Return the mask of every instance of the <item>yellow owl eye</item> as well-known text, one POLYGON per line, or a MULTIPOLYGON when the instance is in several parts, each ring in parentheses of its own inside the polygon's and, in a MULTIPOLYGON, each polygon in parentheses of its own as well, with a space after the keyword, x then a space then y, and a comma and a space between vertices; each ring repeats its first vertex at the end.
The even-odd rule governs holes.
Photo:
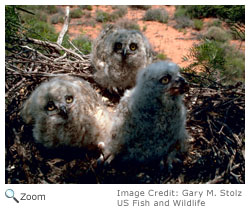
POLYGON ((55 108, 55 106, 53 102, 49 102, 46 108, 48 111, 53 111, 55 108))
POLYGON ((131 43, 130 46, 130 50, 135 51, 137 49, 137 45, 135 43, 131 43))
POLYGON ((168 76, 164 76, 166 77, 161 78, 160 82, 163 84, 168 84, 170 80, 168 76))
POLYGON ((115 48, 116 50, 120 50, 122 48, 122 44, 118 42, 119 43, 115 43, 115 48))
POLYGON ((68 103, 69 104, 73 102, 73 97, 71 96, 67 96, 66 99, 66 103, 68 103))

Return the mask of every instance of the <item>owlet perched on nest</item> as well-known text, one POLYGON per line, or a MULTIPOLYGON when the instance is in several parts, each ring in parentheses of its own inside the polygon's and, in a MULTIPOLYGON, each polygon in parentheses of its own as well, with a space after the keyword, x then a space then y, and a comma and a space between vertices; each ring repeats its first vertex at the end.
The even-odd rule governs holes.
POLYGON ((186 110, 183 101, 183 93, 188 90, 187 82, 180 75, 179 68, 176 64, 169 62, 158 62, 150 65, 138 74, 136 85, 133 89, 126 91, 117 108, 116 115, 114 119, 114 123, 112 127, 111 136, 105 143, 104 150, 104 158, 108 163, 113 160, 122 164, 151 164, 155 162, 159 162, 164 159, 168 161, 172 160, 176 153, 182 151, 184 147, 184 142, 188 136, 185 128, 186 120, 186 110))
POLYGON ((118 89, 122 90, 133 87, 135 85, 136 77, 138 70, 145 67, 152 62, 152 56, 153 52, 151 47, 147 39, 140 31, 124 29, 119 26, 115 25, 109 25, 104 28, 98 37, 94 42, 92 48, 91 60, 96 70, 94 77, 95 81, 103 87, 107 88, 111 91, 113 90, 117 91, 118 89))
POLYGON ((90 85, 89 83, 81 79, 69 76, 63 76, 54 78, 47 82, 43 83, 38 87, 35 90, 24 104, 21 113, 21 115, 25 122, 33 124, 33 135, 37 143, 41 143, 46 147, 58 147, 62 146, 83 147, 90 149, 96 148, 100 140, 103 141, 105 136, 107 137, 110 130, 110 115, 103 104, 101 98, 90 85))

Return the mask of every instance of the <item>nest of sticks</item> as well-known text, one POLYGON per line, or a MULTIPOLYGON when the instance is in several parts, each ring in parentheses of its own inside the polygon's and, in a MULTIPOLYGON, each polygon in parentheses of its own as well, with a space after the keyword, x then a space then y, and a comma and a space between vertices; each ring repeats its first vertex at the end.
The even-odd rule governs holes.
POLYGON ((96 153, 83 152, 78 150, 67 150, 68 154, 57 154, 52 150, 48 151, 34 142, 31 131, 33 127, 25 125, 20 116, 20 110, 24 102, 35 88, 43 81, 49 78, 65 74, 80 77, 90 82, 96 90, 102 95, 107 106, 114 109, 120 99, 119 95, 109 93, 97 85, 92 78, 93 70, 90 59, 90 55, 83 55, 73 44, 71 49, 67 49, 59 44, 35 39, 27 38, 23 45, 19 45, 14 52, 5 56, 5 129, 6 133, 5 144, 6 155, 5 166, 5 183, 198 183, 245 183, 245 91, 243 83, 233 86, 203 87, 191 83, 191 88, 185 96, 185 104, 188 110, 187 121, 187 129, 190 137, 187 142, 188 151, 180 157, 180 164, 174 164, 171 170, 161 169, 157 170, 150 167, 134 167, 130 170, 120 170, 113 167, 100 167, 94 166, 97 157, 96 153))

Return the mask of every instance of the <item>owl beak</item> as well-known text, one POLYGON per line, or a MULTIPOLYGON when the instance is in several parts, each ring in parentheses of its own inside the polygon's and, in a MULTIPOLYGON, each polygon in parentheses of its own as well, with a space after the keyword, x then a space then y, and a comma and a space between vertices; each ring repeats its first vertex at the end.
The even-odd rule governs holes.
POLYGON ((175 81, 170 89, 170 94, 174 96, 180 95, 185 93, 185 92, 189 91, 189 86, 187 81, 182 77, 178 77, 175 81))
POLYGON ((124 58, 125 59, 127 55, 127 49, 125 47, 122 52, 122 58, 124 58))
POLYGON ((65 106, 63 105, 59 107, 59 115, 60 115, 65 119, 69 118, 68 117, 67 110, 65 106))

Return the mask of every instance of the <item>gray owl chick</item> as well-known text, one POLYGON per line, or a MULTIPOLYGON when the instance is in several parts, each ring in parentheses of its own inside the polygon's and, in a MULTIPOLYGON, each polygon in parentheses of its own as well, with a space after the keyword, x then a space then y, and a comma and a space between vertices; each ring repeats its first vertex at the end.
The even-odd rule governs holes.
POLYGON ((183 101, 183 93, 187 91, 188 87, 186 81, 180 75, 179 68, 176 64, 169 62, 158 62, 150 65, 138 74, 136 85, 133 89, 126 91, 118 106, 110 137, 105 144, 104 153, 104 157, 109 163, 113 160, 120 163, 125 162, 124 164, 149 164, 165 159, 165 161, 172 159, 175 154, 184 149, 184 142, 187 137, 187 133, 185 128, 186 118, 186 110, 183 101))
POLYGON ((93 44, 92 49, 91 59, 96 71, 94 74, 95 81, 103 87, 109 89, 110 91, 119 89, 124 90, 127 88, 133 87, 135 85, 136 77, 138 70, 143 68, 152 62, 152 49, 147 39, 140 31, 124 29, 119 26, 115 25, 108 25, 100 34, 93 44))
POLYGON ((103 105, 100 97, 93 89, 88 82, 78 78, 67 76, 60 77, 57 77, 43 83, 33 91, 33 92, 26 102, 25 102, 21 111, 21 116, 27 124, 33 124, 33 135, 37 143, 41 143, 46 147, 58 147, 62 146, 85 147, 92 149, 97 147, 100 140, 104 140, 103 135, 107 137, 110 130, 110 115, 103 105))

